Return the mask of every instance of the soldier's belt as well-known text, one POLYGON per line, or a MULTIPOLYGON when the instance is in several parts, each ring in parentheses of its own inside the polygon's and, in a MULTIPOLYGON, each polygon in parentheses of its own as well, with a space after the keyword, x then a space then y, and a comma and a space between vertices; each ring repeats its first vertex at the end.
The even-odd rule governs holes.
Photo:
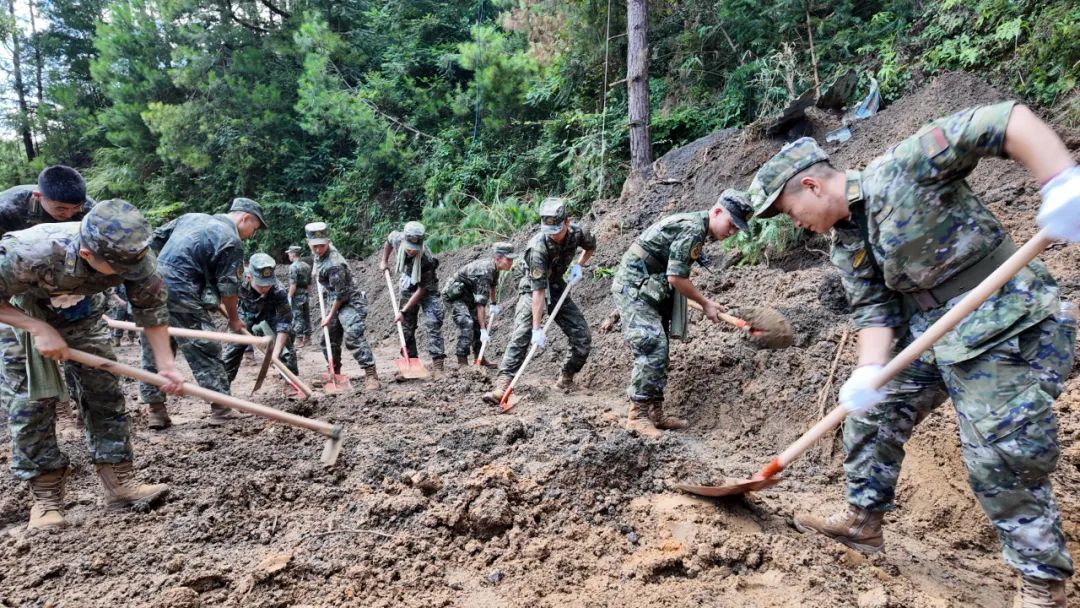
POLYGON ((636 241, 629 247, 628 251, 633 255, 644 262, 648 271, 653 274, 661 273, 666 270, 667 264, 649 253, 640 245, 636 241))
POLYGON ((973 289, 995 270, 1017 250, 1016 246, 1007 235, 1004 240, 991 252, 975 263, 944 282, 930 289, 906 293, 923 312, 940 307, 950 300, 973 289))

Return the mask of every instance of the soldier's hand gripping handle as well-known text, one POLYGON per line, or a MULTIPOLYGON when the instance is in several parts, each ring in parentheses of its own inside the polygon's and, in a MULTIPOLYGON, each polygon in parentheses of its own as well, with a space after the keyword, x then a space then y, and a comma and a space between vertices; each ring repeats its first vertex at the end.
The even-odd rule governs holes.
POLYGON ((42 355, 50 359, 61 361, 68 359, 70 354, 68 349, 68 345, 61 335, 52 327, 47 324, 42 323, 40 327, 31 332, 34 338, 34 346, 42 355))

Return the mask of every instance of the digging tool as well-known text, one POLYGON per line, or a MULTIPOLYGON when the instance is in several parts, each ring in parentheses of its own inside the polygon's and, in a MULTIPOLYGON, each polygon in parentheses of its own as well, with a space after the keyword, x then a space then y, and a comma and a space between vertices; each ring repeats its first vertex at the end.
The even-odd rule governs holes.
MULTIPOLYGON (((258 348, 265 353, 255 386, 252 390, 252 394, 260 388, 267 371, 271 363, 272 356, 272 337, 258 337, 245 332, 246 335, 171 327, 167 329, 170 336, 175 337, 194 339, 202 339, 248 345, 258 348)), ((103 316, 108 326, 115 329, 137 332, 143 332, 142 328, 130 322, 119 321, 103 316)))
MULTIPOLYGON (((755 307, 746 307, 739 310, 744 319, 722 312, 718 314, 720 319, 738 328, 748 332, 754 342, 765 348, 774 349, 786 348, 792 345, 794 337, 790 324, 784 316, 774 309, 755 307)), ((688 300, 688 306, 702 312, 702 307, 696 302, 688 300)))
MULTIPOLYGON (((326 381, 323 387, 324 391, 329 394, 335 394, 350 389, 349 379, 344 374, 338 374, 334 372, 334 363, 328 326, 323 328, 324 343, 328 365, 328 372, 323 376, 326 381)), ((321 284, 318 280, 317 276, 312 276, 317 287, 317 291, 321 316, 320 325, 326 317, 326 309, 324 299, 324 291, 321 284)))
MULTIPOLYGON (((296 391, 298 396, 304 399, 311 397, 314 393, 313 389, 301 380, 277 357, 272 357, 271 361, 281 377, 296 391)), ((246 335, 252 335, 246 329, 242 331, 246 335)), ((257 385, 252 391, 252 395, 258 389, 257 385)))
MULTIPOLYGON (((873 385, 877 390, 885 387, 893 378, 910 365, 969 314, 1004 285, 1053 242, 1044 228, 1013 254, 997 269, 963 297, 956 305, 899 353, 884 367, 875 380, 873 385)), ((772 486, 782 479, 776 476, 819 439, 830 432, 844 420, 848 413, 844 405, 838 405, 786 449, 774 458, 753 477, 747 480, 730 480, 719 486, 678 484, 676 488, 691 493, 706 496, 724 496, 740 494, 772 486)))
MULTIPOLYGON (((532 344, 522 364, 505 391, 499 405, 502 413, 507 413, 520 401, 520 397, 512 395, 517 383, 538 349, 537 344, 532 344)), ((575 283, 571 283, 566 286, 556 304, 549 315, 543 327, 545 337, 572 288, 575 283)), ((584 252, 575 260, 574 264, 580 264, 584 252)))
MULTIPOLYGON (((488 317, 487 332, 488 330, 489 341, 482 343, 475 362, 475 366, 482 366, 483 357, 487 347, 487 345, 490 341, 490 332, 493 325, 495 315, 489 314, 488 317)), ((488 310, 490 311, 490 306, 488 310)))
MULTIPOLYGON (((423 379, 429 377, 429 373, 419 358, 410 358, 408 352, 407 345, 403 330, 403 326, 401 322, 396 322, 397 328, 402 350, 402 358, 396 359, 395 364, 401 376, 407 379, 423 379)), ((400 313, 397 299, 394 294, 394 290, 390 272, 387 268, 384 272, 384 274, 388 289, 388 294, 392 303, 392 307, 395 317, 400 313)))
MULTIPOLYGON (((341 426, 300 416, 206 389, 192 384, 184 383, 182 389, 183 394, 208 401, 217 405, 262 417, 296 427, 314 431, 327 437, 320 461, 329 466, 335 463, 340 452, 343 430, 341 426)), ((170 382, 164 376, 141 369, 133 367, 76 349, 69 349, 69 360, 118 375, 129 377, 148 384, 162 386, 170 382)))

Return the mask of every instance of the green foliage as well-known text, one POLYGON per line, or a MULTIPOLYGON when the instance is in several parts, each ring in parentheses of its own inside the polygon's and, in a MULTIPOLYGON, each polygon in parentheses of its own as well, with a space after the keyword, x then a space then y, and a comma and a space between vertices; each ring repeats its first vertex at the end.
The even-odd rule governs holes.
POLYGON ((597 266, 592 269, 592 277, 594 281, 598 281, 613 278, 617 268, 602 266, 597 266))
POLYGON ((724 249, 737 251, 741 256, 738 265, 755 264, 767 260, 768 256, 784 251, 801 241, 804 235, 804 231, 797 229, 788 216, 780 215, 773 218, 751 222, 749 231, 740 231, 723 242, 724 249))
POLYGON ((514 232, 528 225, 536 225, 539 221, 536 202, 530 201, 526 204, 511 196, 504 198, 498 198, 489 205, 477 199, 463 207, 449 205, 424 207, 421 221, 429 228, 426 244, 435 252, 457 249, 478 243, 509 239, 514 232))

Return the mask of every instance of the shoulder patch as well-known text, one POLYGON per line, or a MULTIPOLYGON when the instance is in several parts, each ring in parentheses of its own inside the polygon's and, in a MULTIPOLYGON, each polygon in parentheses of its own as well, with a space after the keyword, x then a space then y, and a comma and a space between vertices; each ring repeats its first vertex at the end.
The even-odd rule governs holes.
POLYGON ((867 252, 865 248, 860 249, 853 255, 852 262, 854 268, 859 268, 865 261, 867 252))
POLYGON ((700 258, 702 247, 700 244, 695 244, 691 249, 689 253, 691 260, 697 260, 700 258))
POLYGON ((236 271, 236 275, 237 279, 242 279, 243 277, 243 269, 241 266, 237 266, 236 271))
POLYGON ((543 277, 543 269, 538 267, 532 269, 531 273, 531 277, 535 280, 537 280, 543 277))
POLYGON ((949 144, 941 127, 936 127, 919 137, 920 146, 924 154, 929 158, 934 158, 949 148, 949 144))

